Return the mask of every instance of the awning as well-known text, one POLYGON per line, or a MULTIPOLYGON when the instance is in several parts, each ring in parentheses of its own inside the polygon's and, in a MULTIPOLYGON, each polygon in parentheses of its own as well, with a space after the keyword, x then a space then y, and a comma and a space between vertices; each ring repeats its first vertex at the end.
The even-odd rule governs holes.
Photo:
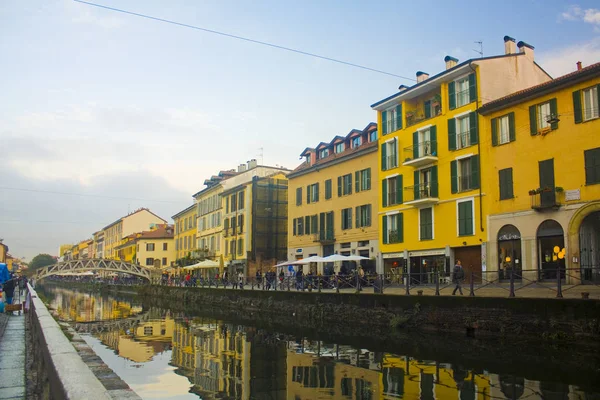
POLYGON ((204 260, 204 261, 188 266, 187 266, 182 269, 187 270, 205 269, 212 268, 218 268, 220 265, 220 263, 215 261, 209 260, 204 260))

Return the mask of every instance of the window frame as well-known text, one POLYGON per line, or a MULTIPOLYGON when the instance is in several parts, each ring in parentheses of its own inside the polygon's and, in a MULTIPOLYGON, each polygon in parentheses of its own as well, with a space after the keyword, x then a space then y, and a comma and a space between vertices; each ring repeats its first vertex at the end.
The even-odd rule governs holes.
POLYGON ((419 241, 423 241, 434 240, 435 238, 435 228, 434 211, 433 207, 421 207, 423 208, 419 208, 418 219, 418 227, 419 241), (422 220, 421 222, 422 216, 422 211, 424 211, 425 210, 430 210, 431 214, 431 237, 423 237, 422 226, 423 228, 422 220))
POLYGON ((352 219, 352 207, 348 207, 350 208, 345 208, 341 210, 341 230, 348 230, 353 228, 352 219))
POLYGON ((156 244, 152 243, 147 242, 146 245, 146 251, 155 251, 155 245, 156 244))
POLYGON ((347 175, 342 175, 342 196, 352 195, 352 174, 345 174, 347 175))
POLYGON ((600 118, 600 103, 598 89, 598 85, 595 85, 581 90, 582 101, 581 105, 582 117, 582 121, 585 122, 600 118), (594 108, 592 103, 592 113, 593 113, 595 109, 595 115, 591 115, 588 119, 586 116, 586 110, 588 110, 588 107, 586 107, 586 92, 591 93, 590 96, 591 102, 596 103, 594 108), (595 91, 595 93, 591 92, 595 91))
POLYGON ((507 144, 511 142, 510 137, 510 118, 509 114, 508 114, 498 117, 497 118, 497 135, 498 145, 500 145, 507 144), (503 125, 503 121, 506 121, 506 141, 502 141, 503 135, 503 128, 502 130, 503 125))
POLYGON ((465 114, 461 115, 455 117, 456 135, 456 150, 463 149, 471 146, 470 139, 470 112, 465 114), (466 120, 466 127, 467 127, 466 131, 462 132, 459 129, 461 122, 466 120), (464 137, 465 144, 463 144, 463 139, 460 137, 464 137), (461 144, 459 147, 459 142, 461 144))
POLYGON ((404 223, 402 223, 402 227, 398 227, 400 216, 404 214, 396 211, 385 215, 386 221, 386 229, 384 232, 384 236, 383 238, 384 244, 396 244, 404 242, 403 237, 403 233, 404 223), (390 232, 395 231, 392 228, 394 220, 397 228, 395 230, 396 232, 400 231, 400 228, 402 229, 402 234, 397 233, 397 237, 396 241, 390 241, 390 232))
POLYGON ((334 145, 334 150, 336 154, 342 153, 345 149, 344 146, 344 142, 339 142, 334 145))
POLYGON ((355 227, 360 228, 370 227, 372 223, 372 209, 371 204, 360 205, 355 207, 356 219, 357 223, 355 227))
POLYGON ((469 74, 454 80, 455 89, 454 93, 455 99, 455 108, 459 108, 465 106, 471 102, 470 96, 469 79, 469 74), (462 93, 466 93, 466 101, 463 105, 459 103, 459 94, 464 94, 462 93), (466 83, 466 89, 459 90, 459 87, 463 82, 466 83))
POLYGON ((499 186, 499 200, 506 200, 513 199, 514 197, 514 186, 513 173, 513 169, 514 168, 510 167, 508 168, 500 169, 498 172, 499 186), (502 192, 503 184, 502 174, 504 170, 510 173, 510 192, 503 195, 503 190, 502 192))
POLYGON ((374 142, 378 141, 378 131, 376 130, 369 132, 368 136, 369 140, 369 142, 374 142))
POLYGON ((456 201, 456 213, 457 233, 457 237, 461 237, 474 236, 475 234, 475 215, 474 196, 469 198, 456 201), (463 234, 460 233, 460 206, 458 205, 469 202, 471 203, 471 218, 472 222, 471 227, 471 233, 467 233, 463 234))
POLYGON ((536 126, 538 131, 543 131, 551 129, 551 124, 547 121, 547 117, 551 116, 551 109, 550 100, 543 102, 535 105, 536 115, 536 126), (548 110, 548 114, 542 116, 542 107, 546 108, 546 105, 548 110))
POLYGON ((360 136, 354 136, 356 137, 352 137, 350 141, 351 145, 352 150, 353 149, 361 146, 362 142, 362 137, 360 136))
POLYGON ((330 155, 329 148, 324 148, 320 150, 319 151, 319 159, 323 159, 329 156, 330 155))
POLYGON ((586 186, 600 184, 600 147, 584 150, 584 162, 585 184, 586 186), (591 178, 588 173, 588 164, 596 164, 591 167, 595 169, 591 178), (591 159, 588 162, 588 157, 591 159))
POLYGON ((146 260, 146 264, 144 265, 149 266, 154 266, 154 258, 150 257, 147 257, 146 260), (150 260, 152 261, 149 261, 150 260))

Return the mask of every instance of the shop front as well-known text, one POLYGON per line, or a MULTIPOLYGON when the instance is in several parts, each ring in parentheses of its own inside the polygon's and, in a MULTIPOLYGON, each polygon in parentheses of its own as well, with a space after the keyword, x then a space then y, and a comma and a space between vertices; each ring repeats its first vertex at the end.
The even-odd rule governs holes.
POLYGON ((433 250, 415 251, 409 252, 409 268, 411 284, 435 284, 436 274, 437 273, 438 280, 444 282, 450 273, 450 267, 446 260, 446 253, 445 249, 431 249, 433 250))
POLYGON ((499 231, 497 237, 498 254, 497 265, 499 279, 502 281, 506 281, 510 279, 510 275, 512 272, 514 280, 522 280, 522 263, 521 234, 518 228, 510 224, 506 224, 499 231))
POLYGON ((404 267, 404 253, 399 252, 397 253, 385 253, 382 255, 383 261, 383 266, 384 274, 386 278, 390 283, 394 283, 401 284, 402 282, 401 280, 403 275, 404 267))

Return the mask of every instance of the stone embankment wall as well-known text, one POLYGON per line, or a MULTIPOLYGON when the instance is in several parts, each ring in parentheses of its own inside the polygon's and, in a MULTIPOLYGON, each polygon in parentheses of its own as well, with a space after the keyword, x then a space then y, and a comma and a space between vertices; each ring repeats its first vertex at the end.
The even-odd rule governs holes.
POLYGON ((600 301, 579 299, 493 298, 489 297, 407 296, 376 294, 331 293, 246 290, 168 287, 162 286, 140 286, 137 293, 144 297, 144 302, 150 302, 163 307, 194 307, 217 310, 222 313, 228 311, 239 319, 248 321, 265 320, 275 320, 281 324, 328 331, 351 332, 367 336, 388 335, 390 330, 404 330, 436 332, 452 332, 476 336, 494 336, 574 341, 590 343, 600 343, 600 301))

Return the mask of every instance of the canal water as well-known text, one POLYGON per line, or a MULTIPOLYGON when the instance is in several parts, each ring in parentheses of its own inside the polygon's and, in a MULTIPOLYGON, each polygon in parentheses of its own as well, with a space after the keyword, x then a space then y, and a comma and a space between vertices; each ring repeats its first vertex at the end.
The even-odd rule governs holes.
MULTIPOLYGON (((370 349, 369 343, 356 344, 351 337, 333 344, 317 337, 309 338, 237 324, 233 321, 221 321, 200 315, 188 315, 145 306, 133 297, 94 294, 53 286, 38 290, 62 320, 72 323, 95 352, 140 396, 147 399, 365 399, 600 399, 599 382, 571 382, 554 373, 548 380, 534 380, 527 373, 513 374, 480 367, 482 362, 473 367, 472 357, 450 363, 441 359, 418 359, 410 355, 370 349)), ((581 365, 582 375, 591 368, 597 372, 599 365, 581 365)), ((540 376, 538 364, 536 370, 534 376, 540 376)), ((520 365, 518 371, 528 371, 520 365)), ((448 338, 438 337, 442 342, 448 338)))

